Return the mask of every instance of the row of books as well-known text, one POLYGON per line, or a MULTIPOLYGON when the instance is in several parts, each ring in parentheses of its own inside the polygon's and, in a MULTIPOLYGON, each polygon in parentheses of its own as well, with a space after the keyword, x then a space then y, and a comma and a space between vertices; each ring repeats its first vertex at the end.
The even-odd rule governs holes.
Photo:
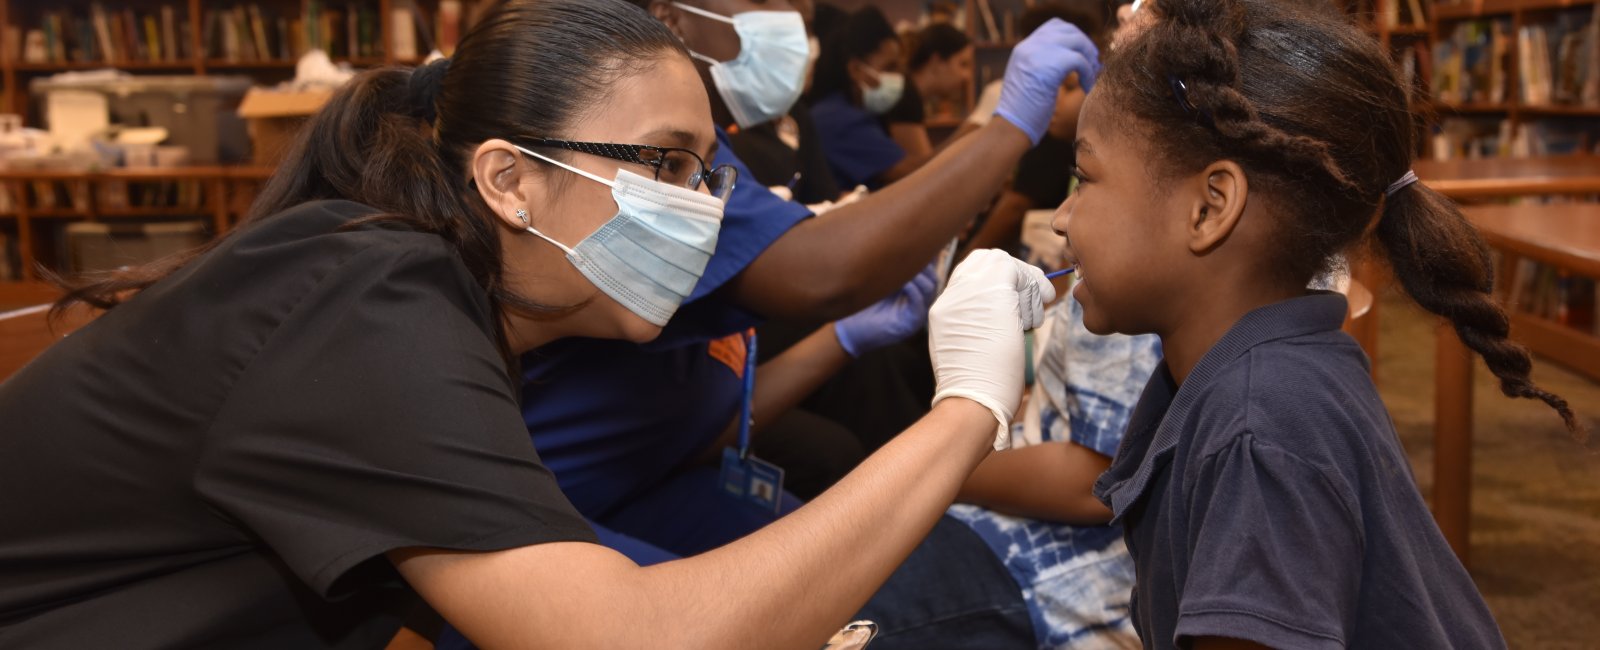
MULTIPOLYGON (((40 210, 68 209, 88 213, 93 199, 95 210, 110 211, 133 209, 171 209, 173 215, 192 215, 207 210, 205 183, 197 180, 164 180, 160 181, 105 181, 93 184, 77 181, 31 181, 22 185, 24 194, 21 198, 31 209, 40 210)), ((17 211, 18 203, 8 184, 0 193, 0 213, 13 213, 17 211)))
POLYGON ((1466 21, 1457 24, 1449 37, 1434 45, 1433 60, 1432 95, 1438 101, 1451 104, 1470 103, 1502 103, 1506 101, 1508 81, 1507 75, 1513 43, 1511 21, 1507 19, 1466 21))
POLYGON ((1600 286, 1595 279, 1574 275, 1562 269, 1525 259, 1519 261, 1509 302, 1516 311, 1552 321, 1600 337, 1600 319, 1596 318, 1596 306, 1600 301, 1600 286))
POLYGON ((1403 26, 1426 27, 1428 19, 1423 0, 1381 0, 1384 4, 1383 15, 1386 25, 1391 28, 1403 26))
MULTIPOLYGON (((293 60, 314 46, 334 56, 355 59, 383 58, 383 30, 377 4, 369 0, 364 2, 326 3, 310 0, 304 12, 276 12, 257 3, 237 6, 208 14, 204 35, 208 56, 229 61, 293 60)), ((437 48, 448 56, 453 52, 462 35, 490 5, 489 0, 440 0, 433 12, 407 0, 396 0, 391 6, 387 27, 393 38, 394 58, 403 62, 421 58, 437 48)))
POLYGON ((1432 157, 1438 160, 1507 157, 1517 158, 1582 154, 1600 154, 1600 121, 1580 118, 1553 118, 1515 123, 1508 119, 1456 117, 1442 120, 1433 138, 1432 157))
MULTIPOLYGON (((417 59, 436 49, 450 55, 463 34, 490 5, 490 0, 440 0, 425 7, 412 0, 394 0, 385 26, 377 0, 326 1, 307 0, 303 3, 256 2, 217 6, 209 2, 199 21, 201 54, 207 58, 232 62, 292 61, 314 47, 342 59, 383 59, 385 28, 392 32, 395 59, 406 61, 417 59)), ((106 64, 183 62, 195 59, 193 24, 182 5, 164 4, 149 10, 111 9, 95 2, 86 9, 46 11, 38 14, 36 25, 25 29, 8 25, 5 38, 12 59, 32 64, 106 64)))
POLYGON ((1525 105, 1540 106, 1580 104, 1600 107, 1600 4, 1595 7, 1562 12, 1551 22, 1524 26, 1519 30, 1517 47, 1520 79, 1520 96, 1525 105))
POLYGON ((1434 99, 1447 104, 1503 104, 1511 98, 1509 69, 1515 64, 1518 81, 1515 97, 1525 106, 1582 105, 1600 107, 1600 5, 1559 13, 1550 21, 1522 26, 1514 32, 1510 19, 1464 21, 1456 24, 1449 37, 1434 45, 1432 87, 1434 99))
POLYGON ((161 181, 106 181, 98 183, 97 200, 97 209, 106 211, 130 208, 172 208, 175 214, 192 214, 206 209, 206 184, 200 181, 188 180, 165 180, 161 181))
POLYGON ((307 3, 304 13, 297 10, 283 11, 270 4, 264 9, 259 3, 243 4, 207 13, 203 29, 203 42, 208 57, 232 62, 281 61, 294 60, 314 47, 337 57, 360 58, 381 58, 383 50, 376 3, 347 2, 334 7, 314 1, 307 3))
POLYGON ((192 33, 186 13, 171 5, 163 5, 153 11, 136 11, 128 7, 114 12, 95 2, 86 12, 54 11, 41 13, 37 27, 26 30, 21 39, 20 60, 27 63, 87 63, 172 62, 191 58, 189 45, 192 33))

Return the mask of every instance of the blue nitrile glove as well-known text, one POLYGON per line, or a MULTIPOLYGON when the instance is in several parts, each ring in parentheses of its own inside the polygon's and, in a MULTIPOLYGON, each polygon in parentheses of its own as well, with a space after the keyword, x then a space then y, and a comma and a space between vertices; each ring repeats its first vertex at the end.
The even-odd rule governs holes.
POLYGON ((929 305, 933 299, 937 282, 937 268, 931 264, 894 294, 850 316, 835 322, 834 329, 841 346, 851 357, 859 357, 867 352, 901 341, 926 326, 929 305))
POLYGON ((1099 70, 1098 50, 1090 39, 1075 26, 1054 17, 1013 48, 1004 77, 1002 92, 996 114, 1022 129, 1036 146, 1045 134, 1056 106, 1057 93, 1070 72, 1077 72, 1081 85, 1086 92, 1092 88, 1099 70))

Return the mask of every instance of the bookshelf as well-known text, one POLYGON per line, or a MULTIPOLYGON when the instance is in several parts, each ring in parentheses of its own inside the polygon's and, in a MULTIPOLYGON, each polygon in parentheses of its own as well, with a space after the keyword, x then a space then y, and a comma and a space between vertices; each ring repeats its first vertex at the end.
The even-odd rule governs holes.
MULTIPOLYGON (((358 67, 419 63, 436 45, 447 54, 491 0, 0 0, 0 113, 22 114, 28 126, 42 126, 42 114, 28 88, 34 80, 65 72, 112 68, 136 75, 245 75, 259 84, 272 84, 292 78, 297 58, 316 43, 335 61, 358 67)), ((52 300, 55 294, 35 266, 67 272, 65 229, 76 223, 114 224, 200 222, 209 236, 225 231, 242 218, 271 167, 188 166, 172 168, 59 171, 0 169, 0 305, 16 306, 52 300)))
POLYGON ((1596 153, 1600 139, 1600 48, 1600 14, 1593 0, 1476 0, 1433 5, 1434 75, 1429 86, 1440 125, 1430 156, 1437 159, 1506 156, 1518 157, 1596 153))

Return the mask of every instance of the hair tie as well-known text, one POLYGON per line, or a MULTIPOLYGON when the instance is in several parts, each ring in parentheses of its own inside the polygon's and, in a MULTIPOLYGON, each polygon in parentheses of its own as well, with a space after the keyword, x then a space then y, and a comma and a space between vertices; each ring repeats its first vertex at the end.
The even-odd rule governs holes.
POLYGON ((428 63, 414 68, 410 76, 407 87, 410 113, 421 121, 432 123, 437 118, 436 100, 441 89, 444 76, 448 70, 451 60, 447 58, 440 58, 428 63))
POLYGON ((1390 197, 1400 190, 1418 181, 1419 179, 1413 170, 1408 170, 1400 179, 1389 185, 1385 192, 1385 197, 1390 197))

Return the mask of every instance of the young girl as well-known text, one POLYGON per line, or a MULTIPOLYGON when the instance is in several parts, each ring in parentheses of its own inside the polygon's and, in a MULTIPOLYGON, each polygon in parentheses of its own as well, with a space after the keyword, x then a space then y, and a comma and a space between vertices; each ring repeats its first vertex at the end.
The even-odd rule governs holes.
POLYGON ((1165 355, 1137 404, 1115 462, 1096 484, 1096 493, 1123 526, 1136 569, 1134 622, 1146 647, 1502 647, 1505 641, 1469 576, 1447 546, 1418 491, 1360 348, 1339 330, 1347 307, 1342 296, 1303 289, 1336 253, 1357 245, 1370 231, 1405 291, 1425 308, 1450 320, 1467 345, 1483 356, 1508 396, 1539 399, 1552 406, 1580 439, 1579 427, 1564 400, 1532 384, 1528 352, 1507 339, 1507 316, 1491 298, 1491 258, 1474 229, 1448 200, 1418 183, 1407 167, 1417 146, 1405 88, 1381 45, 1324 4, 1268 0, 1162 0, 1150 29, 1113 51, 1099 84, 1085 102, 1076 144, 1079 188, 1056 215, 1081 279, 1074 291, 1091 331, 1159 334, 1165 355))

